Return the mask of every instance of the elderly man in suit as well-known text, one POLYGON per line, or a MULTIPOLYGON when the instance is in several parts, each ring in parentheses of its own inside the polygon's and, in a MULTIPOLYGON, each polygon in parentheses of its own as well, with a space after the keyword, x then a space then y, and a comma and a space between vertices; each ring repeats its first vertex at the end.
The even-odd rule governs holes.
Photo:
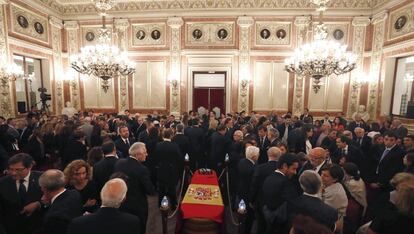
POLYGON ((130 214, 121 212, 118 210, 122 203, 125 199, 127 191, 127 185, 121 178, 116 178, 108 181, 103 187, 101 193, 102 207, 92 214, 76 218, 72 221, 68 228, 68 234, 88 234, 92 233, 107 234, 116 234, 120 233, 125 234, 141 234, 140 227, 140 221, 138 217, 130 214))
POLYGON ((155 191, 151 182, 150 178, 150 174, 147 168, 142 164, 146 159, 148 154, 146 148, 145 144, 141 142, 136 142, 130 147, 129 152, 130 157, 118 160, 115 166, 114 172, 121 172, 128 176, 128 189, 127 196, 125 201, 121 207, 121 211, 124 211, 134 215, 138 216, 141 222, 140 225, 140 229, 141 233, 146 233, 146 225, 148 214, 148 208, 147 195, 153 195, 155 191))
POLYGON ((0 179, 0 224, 2 222, 7 233, 19 234, 32 233, 38 233, 40 230, 41 218, 40 209, 41 205, 40 202, 42 195, 38 182, 41 173, 36 171, 32 171, 33 161, 32 157, 29 155, 22 152, 11 157, 8 161, 8 175, 0 179))
POLYGON ((43 192, 43 197, 42 199, 49 207, 45 215, 43 223, 43 234, 59 234, 66 233, 69 224, 71 220, 82 215, 82 198, 78 191, 74 190, 65 190, 65 177, 62 171, 54 169, 50 169, 42 174, 39 179, 39 184, 43 192))

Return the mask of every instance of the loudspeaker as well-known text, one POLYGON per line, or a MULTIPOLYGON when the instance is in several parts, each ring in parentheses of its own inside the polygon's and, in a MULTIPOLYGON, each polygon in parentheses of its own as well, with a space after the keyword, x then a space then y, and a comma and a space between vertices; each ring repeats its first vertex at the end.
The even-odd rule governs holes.
POLYGON ((17 108, 19 113, 25 113, 27 112, 26 107, 26 102, 22 101, 18 101, 17 104, 17 108))
POLYGON ((409 101, 407 106, 407 110, 406 117, 409 118, 414 119, 414 101, 409 101))

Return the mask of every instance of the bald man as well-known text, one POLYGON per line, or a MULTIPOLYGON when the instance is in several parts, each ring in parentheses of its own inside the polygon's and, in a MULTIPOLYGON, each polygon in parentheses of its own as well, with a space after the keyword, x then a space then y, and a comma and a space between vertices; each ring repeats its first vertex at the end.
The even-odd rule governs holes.
POLYGON ((324 149, 320 147, 317 147, 310 150, 308 155, 309 161, 306 162, 302 167, 299 172, 299 177, 301 173, 306 170, 313 170, 317 172, 319 174, 321 174, 321 169, 326 163, 327 165, 327 151, 324 149))
POLYGON ((110 234, 116 234, 120 233, 125 234, 140 234, 140 221, 138 217, 127 213, 120 212, 118 209, 125 199, 127 191, 127 185, 121 178, 116 178, 108 181, 104 186, 101 191, 102 206, 98 211, 92 214, 76 218, 71 223, 68 228, 68 234, 87 234, 91 233, 110 234))

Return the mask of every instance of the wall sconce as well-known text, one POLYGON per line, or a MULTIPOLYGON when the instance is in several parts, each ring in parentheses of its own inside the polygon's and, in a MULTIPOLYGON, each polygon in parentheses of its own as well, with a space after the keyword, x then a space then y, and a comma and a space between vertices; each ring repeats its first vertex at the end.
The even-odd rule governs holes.
POLYGON ((17 78, 22 78, 24 74, 22 67, 14 63, 11 63, 13 64, 6 65, 0 68, 0 73, 1 85, 3 88, 7 88, 8 86, 8 81, 16 81, 17 78))
POLYGON ((355 80, 354 81, 352 85, 352 89, 355 93, 363 84, 369 84, 373 79, 371 78, 373 77, 367 74, 361 73, 357 75, 355 80))

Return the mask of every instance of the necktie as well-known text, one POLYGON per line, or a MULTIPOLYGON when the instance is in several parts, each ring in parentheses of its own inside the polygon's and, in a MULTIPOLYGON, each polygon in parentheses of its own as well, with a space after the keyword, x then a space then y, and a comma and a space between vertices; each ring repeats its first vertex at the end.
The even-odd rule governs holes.
POLYGON ((129 147, 130 146, 128 138, 127 140, 126 138, 125 142, 128 146, 129 147))
POLYGON ((381 157, 377 167, 376 172, 378 175, 379 167, 379 166, 381 162, 390 151, 390 149, 386 148, 383 153, 381 157))
POLYGON ((27 191, 25 186, 24 184, 25 180, 24 179, 20 179, 22 180, 19 180, 19 186, 18 193, 20 198, 21 204, 25 204, 26 195, 27 191))

